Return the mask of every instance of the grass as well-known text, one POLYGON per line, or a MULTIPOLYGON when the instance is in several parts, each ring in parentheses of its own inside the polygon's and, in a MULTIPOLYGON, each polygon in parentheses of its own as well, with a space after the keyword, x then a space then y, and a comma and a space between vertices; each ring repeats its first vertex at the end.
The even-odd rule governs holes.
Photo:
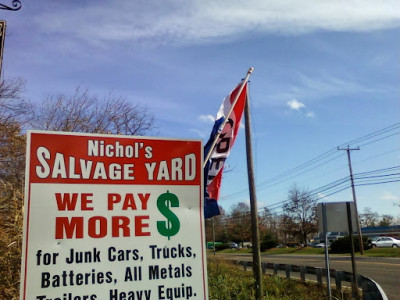
MULTIPOLYGON (((209 300, 248 300, 255 299, 255 281, 252 272, 244 271, 236 265, 226 263, 218 260, 210 259, 208 262, 208 274, 209 300)), ((311 283, 307 283, 288 279, 272 275, 263 275, 264 298, 270 300, 276 300, 281 299, 285 300, 290 299, 302 300, 327 299, 326 290, 324 286, 311 283)), ((332 290, 334 296, 338 299, 351 299, 349 292, 339 295, 332 290)))
POLYGON ((365 251, 365 255, 371 257, 400 257, 400 248, 373 248, 365 251))
POLYGON ((324 249, 322 248, 317 248, 306 247, 302 248, 275 248, 266 250, 263 254, 271 255, 278 254, 294 254, 309 255, 324 254, 324 249))

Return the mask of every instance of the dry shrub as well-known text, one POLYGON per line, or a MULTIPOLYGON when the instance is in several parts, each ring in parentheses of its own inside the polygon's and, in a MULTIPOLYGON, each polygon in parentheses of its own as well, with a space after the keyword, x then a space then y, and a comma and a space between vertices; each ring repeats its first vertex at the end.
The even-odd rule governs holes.
POLYGON ((10 300, 19 298, 20 270, 21 258, 22 236, 23 212, 23 202, 22 193, 13 188, 13 186, 0 180, 0 299, 5 299, 10 300))

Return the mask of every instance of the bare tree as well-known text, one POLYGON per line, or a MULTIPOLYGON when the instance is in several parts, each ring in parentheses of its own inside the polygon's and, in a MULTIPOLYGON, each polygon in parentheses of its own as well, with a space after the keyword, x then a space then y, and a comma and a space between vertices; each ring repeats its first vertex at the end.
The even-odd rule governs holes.
POLYGON ((283 206, 285 224, 288 231, 292 233, 293 236, 298 236, 303 243, 307 245, 307 239, 309 234, 317 232, 316 210, 317 204, 317 199, 312 197, 307 190, 301 190, 295 185, 289 190, 289 194, 288 198, 289 202, 283 206))
POLYGON ((30 104, 23 99, 22 94, 25 87, 25 82, 22 78, 18 78, 5 81, 4 80, 0 82, 0 124, 6 125, 9 122, 14 122, 18 120, 20 122, 25 121, 27 116, 29 116, 32 108, 30 104))
POLYGON ((67 131, 97 133, 107 133, 133 135, 143 135, 149 132, 153 129, 153 115, 148 112, 146 107, 130 103, 125 97, 117 96, 112 92, 102 98, 89 92, 89 90, 81 87, 77 87, 73 95, 69 96, 62 94, 48 96, 40 106, 36 107, 34 116, 32 126, 37 129, 59 131, 67 131))
POLYGON ((4 123, 0 123, 0 179, 13 184, 15 188, 22 188, 24 178, 25 164, 25 136, 20 133, 21 131, 20 124, 16 122, 9 121, 4 123))
POLYGON ((25 137, 21 135, 21 127, 26 121, 31 114, 32 109, 31 105, 24 100, 22 95, 25 85, 25 81, 20 78, 0 82, 0 179, 13 184, 15 188, 22 188, 22 184, 24 175, 25 153, 25 137))
POLYGON ((30 114, 31 108, 30 104, 23 100, 22 94, 25 84, 24 80, 19 78, 0 82, 0 299, 17 299, 19 288, 19 278, 21 254, 22 228, 23 178, 24 178, 25 150, 25 138, 21 133, 21 125, 30 114))
POLYGON ((394 223, 394 216, 387 214, 383 214, 385 215, 382 215, 379 222, 379 226, 392 226, 394 223))
POLYGON ((361 227, 373 227, 378 226, 379 220, 379 215, 377 212, 373 212, 371 208, 367 207, 365 207, 362 214, 359 215, 360 219, 361 227))
POLYGON ((277 215, 273 213, 272 212, 269 208, 265 207, 264 207, 262 212, 260 213, 259 224, 260 228, 260 232, 262 235, 271 234, 276 238, 278 238, 279 233, 278 232, 278 224, 277 215))

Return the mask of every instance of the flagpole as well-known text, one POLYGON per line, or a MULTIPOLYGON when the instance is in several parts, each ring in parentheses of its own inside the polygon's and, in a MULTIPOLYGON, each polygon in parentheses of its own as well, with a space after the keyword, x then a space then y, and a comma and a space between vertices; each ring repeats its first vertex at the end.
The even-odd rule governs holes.
POLYGON ((263 299, 262 267, 260 248, 259 227, 258 223, 257 202, 255 185, 254 174, 252 149, 251 128, 249 97, 246 98, 244 113, 245 119, 246 152, 247 161, 248 177, 249 191, 250 197, 251 219, 252 244, 253 262, 253 269, 254 277, 256 284, 256 299, 259 300, 263 299))
POLYGON ((253 67, 250 67, 245 78, 242 83, 229 112, 224 121, 220 126, 218 130, 218 132, 208 153, 203 163, 203 168, 205 167, 207 163, 210 158, 220 136, 225 125, 229 120, 229 116, 230 116, 235 106, 235 105, 239 98, 243 89, 254 69, 253 67))

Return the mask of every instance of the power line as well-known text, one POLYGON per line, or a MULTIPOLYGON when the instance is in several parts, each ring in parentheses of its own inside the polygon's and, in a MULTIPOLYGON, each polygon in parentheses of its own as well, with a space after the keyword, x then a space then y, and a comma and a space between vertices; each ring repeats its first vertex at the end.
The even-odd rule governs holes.
POLYGON ((379 175, 371 176, 367 176, 355 178, 355 179, 362 180, 367 180, 377 178, 386 177, 391 176, 400 175, 400 173, 390 173, 392 174, 379 175))
POLYGON ((384 168, 371 171, 358 173, 355 173, 354 176, 363 175, 371 174, 376 173, 381 173, 387 171, 392 171, 398 169, 400 169, 400 166, 393 166, 395 167, 384 168))
MULTIPOLYGON (((324 192, 329 191, 329 194, 320 196, 318 198, 319 200, 347 189, 350 188, 349 181, 349 176, 344 177, 332 182, 309 191, 311 197, 316 196, 324 192), (347 185, 344 188, 343 185, 347 185)), ((285 204, 290 202, 290 200, 282 200, 284 201, 275 202, 274 204, 260 208, 261 209, 267 208, 271 210, 282 208, 285 204)), ((391 167, 359 173, 356 175, 368 174, 380 172, 381 173, 385 171, 392 171, 400 168, 400 166, 394 166, 396 167, 391 167)), ((392 174, 379 175, 375 177, 378 178, 391 176, 392 177, 400 173, 390 173, 392 174)), ((376 180, 370 183, 375 185, 377 182, 376 180)), ((392 182, 396 182, 394 181, 384 181, 387 183, 392 182)), ((357 183, 359 180, 356 177, 357 183)), ((355 184, 356 186, 361 184, 355 184)))
POLYGON ((380 141, 387 138, 391 137, 395 135, 400 134, 400 130, 399 132, 394 133, 378 139, 371 141, 367 143, 362 144, 359 146, 364 146, 380 141))
MULTIPOLYGON (((294 178, 298 176, 311 171, 319 167, 327 164, 337 159, 345 154, 343 154, 330 158, 330 157, 336 153, 337 148, 335 147, 325 152, 310 160, 271 178, 265 180, 260 182, 256 185, 258 190, 262 190, 281 183, 294 178), (314 165, 319 162, 320 164, 314 165), (325 160, 329 158, 329 160, 325 160)), ((368 134, 356 139, 350 141, 339 146, 348 145, 368 140, 384 134, 389 133, 400 128, 400 122, 386 127, 377 131, 368 134)), ((230 194, 224 195, 219 198, 223 199, 230 198, 238 196, 248 192, 248 188, 246 188, 230 194)), ((364 146, 377 142, 390 137, 396 135, 400 134, 400 131, 396 131, 396 132, 374 140, 368 142, 361 145, 364 146)))
MULTIPOLYGON (((319 201, 323 199, 348 189, 351 187, 348 181, 349 177, 348 176, 339 179, 327 184, 310 191, 310 196, 312 197, 321 194, 322 192, 329 191, 329 193, 325 195, 321 195, 317 197, 319 201), (348 186, 342 186, 346 184, 348 186)), ((291 202, 291 199, 286 199, 267 206, 260 207, 258 210, 258 214, 261 214, 265 217, 280 215, 279 211, 283 211, 285 205, 291 202), (265 214, 266 210, 267 208, 269 212, 265 214), (277 210, 279 212, 272 212, 277 210)), ((380 184, 391 183, 400 181, 400 179, 394 179, 392 180, 384 180, 386 181, 377 180, 367 183, 360 183, 356 182, 355 186, 368 186, 380 184)), ((392 171, 400 168, 400 166, 393 166, 395 167, 390 167, 359 173, 356 175, 365 174, 382 173, 386 171, 392 171)), ((370 178, 372 179, 376 179, 384 177, 395 176, 400 175, 400 173, 392 173, 390 174, 378 175, 370 178)), ((224 218, 228 220, 242 218, 247 217, 247 212, 242 214, 237 216, 226 217, 224 218)))
POLYGON ((347 145, 350 145, 355 143, 359 143, 363 141, 374 137, 396 129, 400 128, 400 122, 398 123, 396 123, 384 128, 366 135, 356 139, 343 144, 339 145, 339 147, 343 147, 347 145))
POLYGON ((379 182, 371 183, 359 184, 355 186, 358 186, 373 185, 383 184, 396 182, 400 182, 400 179, 398 180, 385 181, 379 182))

